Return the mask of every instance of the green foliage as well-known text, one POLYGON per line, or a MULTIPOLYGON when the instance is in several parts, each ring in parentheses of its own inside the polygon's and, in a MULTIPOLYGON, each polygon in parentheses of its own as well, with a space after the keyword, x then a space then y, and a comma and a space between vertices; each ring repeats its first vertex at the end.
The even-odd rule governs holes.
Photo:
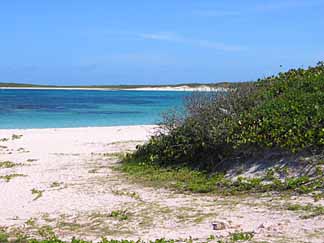
POLYGON ((153 186, 173 188, 182 191, 188 191, 200 193, 206 193, 211 192, 216 190, 216 184, 226 184, 226 181, 223 175, 219 174, 219 175, 208 176, 206 173, 185 167, 174 168, 168 167, 162 167, 157 165, 145 163, 138 163, 133 161, 129 161, 128 163, 123 163, 120 169, 124 172, 128 174, 133 179, 141 181, 153 186))
POLYGON ((45 191, 41 190, 40 190, 33 188, 31 191, 34 196, 35 194, 35 198, 32 200, 34 201, 38 199, 43 196, 43 192, 45 191))
POLYGON ((10 161, 4 161, 0 162, 0 169, 3 168, 12 168, 16 166, 17 164, 10 161))
POLYGON ((210 171, 216 171, 221 164, 229 158, 247 150, 278 149, 294 153, 307 150, 320 151, 324 148, 324 63, 320 63, 315 67, 293 70, 252 83, 247 83, 238 87, 231 89, 224 93, 202 93, 195 94, 188 99, 186 107, 186 112, 182 117, 172 114, 168 116, 162 127, 161 133, 153 137, 145 144, 138 147, 136 152, 131 156, 135 160, 165 166, 184 166, 210 171))
POLYGON ((9 242, 8 240, 8 236, 4 231, 3 233, 0 229, 0 243, 8 243, 9 242))
POLYGON ((133 156, 147 162, 151 162, 162 165, 185 165, 206 170, 212 170, 220 161, 233 152, 233 146, 227 140, 229 129, 233 119, 249 106, 249 102, 243 98, 248 96, 256 87, 252 84, 247 84, 246 86, 242 86, 238 89, 229 90, 228 92, 216 93, 213 92, 205 94, 197 93, 187 99, 187 115, 184 119, 171 115, 162 126, 163 131, 156 136, 152 137, 150 141, 143 146, 139 146, 137 151, 133 156))
POLYGON ((15 174, 3 175, 5 176, 0 176, 0 179, 2 179, 6 181, 6 182, 10 182, 11 179, 18 177, 24 177, 27 175, 21 174, 13 173, 15 174))
POLYGON ((117 190, 113 189, 112 192, 115 195, 123 196, 127 196, 133 198, 137 200, 141 200, 141 198, 139 194, 138 193, 124 190, 117 190))
POLYGON ((291 204, 287 205, 287 210, 294 211, 300 211, 307 212, 308 214, 301 217, 307 219, 307 218, 318 217, 316 216, 324 215, 324 207, 319 205, 315 206, 317 205, 308 204, 306 205, 295 204, 291 204))
POLYGON ((306 176, 298 177, 285 177, 285 179, 280 179, 278 174, 283 172, 281 171, 275 172, 271 170, 263 176, 251 178, 239 177, 234 181, 225 177, 222 173, 211 174, 209 173, 191 169, 187 167, 169 167, 161 166, 151 163, 136 162, 128 159, 118 168, 132 179, 139 182, 147 184, 151 186, 165 187, 182 191, 188 191, 198 193, 204 193, 215 192, 219 194, 237 194, 250 192, 255 193, 260 192, 283 191, 301 194, 308 193, 324 189, 324 176, 319 176, 315 178, 310 178, 306 176))
POLYGON ((306 149, 323 147, 324 143, 324 63, 320 63, 315 68, 291 70, 285 73, 281 73, 277 76, 267 78, 256 83, 259 91, 253 98, 261 101, 260 105, 257 106, 246 113, 242 113, 237 124, 233 128, 231 135, 231 139, 235 146, 239 146, 243 144, 257 144, 258 146, 273 147, 278 147, 295 152, 306 149))
POLYGON ((55 243, 55 239, 56 241, 57 239, 54 232, 52 227, 50 226, 45 225, 38 229, 38 232, 41 237, 50 241, 53 240, 55 243))
POLYGON ((130 217, 129 216, 127 212, 127 210, 115 210, 111 212, 110 217, 117 218, 115 219, 122 220, 126 220, 130 217))
POLYGON ((252 232, 235 232, 231 234, 230 233, 230 238, 233 242, 240 241, 248 241, 252 239, 254 235, 254 233, 252 232))

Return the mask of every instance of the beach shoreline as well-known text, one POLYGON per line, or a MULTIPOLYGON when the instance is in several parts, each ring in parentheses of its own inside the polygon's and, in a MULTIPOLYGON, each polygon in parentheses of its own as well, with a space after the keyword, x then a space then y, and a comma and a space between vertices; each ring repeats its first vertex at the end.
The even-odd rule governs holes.
POLYGON ((56 130, 54 131, 65 130, 96 130, 103 129, 101 130, 112 129, 128 129, 135 128, 133 129, 144 128, 153 129, 158 127, 158 125, 152 124, 142 124, 140 125, 117 125, 97 126, 90 126, 70 127, 55 127, 35 128, 0 128, 0 138, 2 133, 6 134, 9 133, 17 132, 22 131, 20 132, 28 131, 32 132, 33 131, 39 131, 37 130, 46 131, 51 131, 56 130))
POLYGON ((172 87, 174 86, 156 87, 150 87, 128 88, 99 88, 93 87, 93 88, 71 87, 0 87, 0 91, 2 89, 6 89, 11 90, 9 89, 18 90, 79 90, 92 91, 90 90, 97 91, 178 91, 195 92, 193 91, 206 92, 210 91, 217 92, 225 92, 229 89, 225 88, 214 88, 209 86, 203 85, 201 86, 194 87, 184 86, 180 86, 172 87))

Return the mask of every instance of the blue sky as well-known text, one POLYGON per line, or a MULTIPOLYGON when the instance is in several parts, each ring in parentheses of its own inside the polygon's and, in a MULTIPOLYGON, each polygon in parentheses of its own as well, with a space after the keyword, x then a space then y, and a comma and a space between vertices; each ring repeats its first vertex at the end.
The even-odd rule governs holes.
POLYGON ((142 0, 122 0, 118 1, 102 0, 27 0, 1 0, 0 8, 0 82, 19 82, 45 84, 85 85, 90 84, 151 84, 199 82, 244 81, 252 80, 294 67, 306 67, 324 59, 324 0, 246 0, 242 1, 210 0, 166 0, 162 1, 142 0))

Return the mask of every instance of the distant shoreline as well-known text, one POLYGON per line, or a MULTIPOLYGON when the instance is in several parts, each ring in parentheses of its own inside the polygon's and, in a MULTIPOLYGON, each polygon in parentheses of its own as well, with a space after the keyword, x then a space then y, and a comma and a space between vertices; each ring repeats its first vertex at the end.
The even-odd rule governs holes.
POLYGON ((194 87, 184 86, 186 85, 183 86, 178 86, 172 87, 174 86, 156 87, 150 87, 126 88, 117 88, 85 87, 0 87, 0 89, 11 89, 32 90, 88 90, 107 91, 187 91, 191 92, 196 91, 227 91, 227 88, 219 87, 212 87, 205 85, 194 87))
POLYGON ((57 131, 64 132, 62 131, 78 132, 86 130, 91 130, 95 131, 100 130, 118 130, 123 129, 130 130, 134 129, 143 128, 152 130, 158 128, 158 125, 154 124, 147 124, 143 125, 119 125, 113 126, 115 125, 97 126, 91 126, 71 127, 54 127, 34 128, 0 128, 0 133, 2 135, 1 133, 17 133, 26 131, 27 132, 55 132, 53 131, 59 132, 57 131))

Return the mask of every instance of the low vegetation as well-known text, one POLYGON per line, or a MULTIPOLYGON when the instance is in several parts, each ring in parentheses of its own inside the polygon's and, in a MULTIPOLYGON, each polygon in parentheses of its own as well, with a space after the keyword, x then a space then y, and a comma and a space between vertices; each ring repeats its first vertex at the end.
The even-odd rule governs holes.
MULTIPOLYGON (((0 242, 3 243, 92 243, 91 241, 87 241, 81 240, 74 238, 70 241, 63 241, 55 237, 49 239, 43 240, 21 238, 13 240, 9 240, 9 238, 7 234, 3 233, 0 232, 0 242)), ((143 241, 139 241, 141 240, 136 241, 130 240, 109 240, 105 238, 102 239, 102 240, 97 243, 146 243, 143 241)), ((172 240, 158 239, 153 241, 149 241, 149 243, 174 243, 177 241, 172 240)))
POLYGON ((252 232, 237 232, 230 234, 230 239, 232 242, 241 241, 248 241, 252 239, 254 237, 254 233, 252 232))
MULTIPOLYGON (((5 233, 0 231, 0 242, 3 243, 94 243, 91 241, 87 241, 74 238, 69 241, 64 241, 57 238, 54 233, 51 229, 45 226, 44 229, 39 230, 42 235, 44 235, 44 240, 29 239, 28 237, 24 236, 19 237, 14 239, 9 240, 9 235, 5 233)), ((224 243, 247 242, 251 242, 255 234, 251 232, 234 232, 229 235, 226 239, 222 239, 212 235, 204 242, 206 243, 211 242, 224 243)), ((98 243, 169 243, 184 242, 189 243, 196 242, 193 238, 186 239, 172 240, 168 240, 163 238, 154 240, 147 241, 139 240, 118 240, 108 239, 103 237, 98 243)), ((253 242, 257 243, 259 241, 253 241, 253 242)), ((265 243, 267 242, 261 241, 265 243)))
POLYGON ((12 140, 20 139, 24 136, 22 135, 20 135, 14 134, 12 136, 12 140))
MULTIPOLYGON (((233 180, 225 177, 225 174, 219 173, 208 174, 204 172, 185 167, 165 167, 146 163, 142 163, 131 161, 124 161, 125 163, 121 165, 120 170, 128 174, 129 177, 139 182, 145 183, 152 186, 166 187, 183 191, 188 191, 202 193, 215 192, 225 194, 236 194, 248 192, 257 192, 288 191, 301 194, 308 193, 324 188, 324 178, 321 173, 316 178, 311 178, 307 176, 297 177, 293 176, 280 179, 278 174, 274 174, 272 170, 269 170, 264 176, 249 178, 239 176, 236 180, 233 180)), ((318 194, 313 195, 318 197, 318 194)))
POLYGON ((127 196, 137 200, 141 200, 140 195, 138 193, 125 190, 113 190, 111 191, 114 195, 123 196, 127 196))
POLYGON ((319 205, 315 205, 309 204, 305 205, 295 204, 290 204, 286 206, 287 210, 293 211, 297 211, 305 213, 305 214, 301 217, 305 219, 315 217, 322 215, 324 215, 324 207, 319 205))
POLYGON ((35 198, 33 199, 34 201, 42 197, 43 196, 43 192, 45 191, 41 190, 40 190, 33 188, 31 191, 34 196, 35 194, 35 198))
POLYGON ((23 177, 27 176, 23 174, 19 174, 15 173, 16 174, 12 174, 1 176, 0 175, 0 179, 6 180, 4 181, 7 182, 11 182, 9 181, 13 179, 14 178, 19 177, 23 177))
POLYGON ((167 116, 158 134, 154 136, 145 144, 137 147, 136 153, 127 155, 124 160, 123 171, 150 181, 157 180, 167 184, 193 191, 206 192, 217 190, 221 188, 231 191, 251 191, 292 190, 300 192, 308 192, 324 188, 323 177, 323 169, 319 168, 319 173, 313 178, 306 176, 296 177, 295 175, 276 178, 257 178, 251 179, 240 177, 235 181, 228 181, 224 176, 224 172, 233 165, 234 160, 244 164, 248 158, 252 158, 257 154, 278 151, 283 154, 293 155, 299 153, 318 156, 323 159, 324 137, 324 63, 320 62, 317 66, 306 69, 294 69, 287 72, 260 80, 254 83, 246 83, 222 93, 197 93, 187 99, 185 114, 175 113, 167 116))
POLYGON ((59 187, 64 183, 55 181, 51 183, 50 186, 51 188, 58 187, 59 187))
POLYGON ((0 169, 5 168, 12 168, 16 166, 21 165, 10 161, 3 161, 1 162, 0 163, 0 169))
POLYGON ((110 217, 115 218, 119 220, 127 220, 129 218, 129 214, 128 214, 127 210, 115 210, 110 213, 110 217))

